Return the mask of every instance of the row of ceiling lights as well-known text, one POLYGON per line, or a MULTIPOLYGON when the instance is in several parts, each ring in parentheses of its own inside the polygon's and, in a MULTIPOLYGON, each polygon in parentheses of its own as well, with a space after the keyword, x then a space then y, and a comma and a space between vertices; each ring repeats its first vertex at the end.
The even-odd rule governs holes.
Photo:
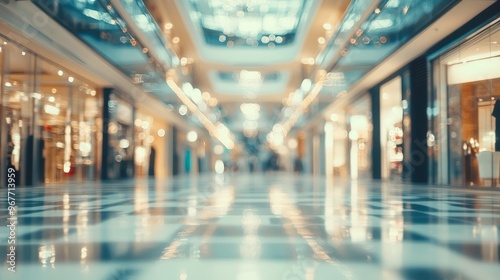
MULTIPOLYGON (((264 35, 260 38, 260 42, 267 45, 269 48, 273 48, 278 44, 282 44, 284 40, 282 36, 278 36, 274 35, 270 34, 272 35, 264 35)), ((219 38, 219 42, 223 43, 226 42, 227 47, 233 47, 236 43, 232 40, 228 40, 226 35, 220 35, 219 38)), ((252 47, 257 47, 260 45, 259 40, 253 39, 248 37, 245 41, 247 45, 254 46, 252 47)))
POLYGON ((200 108, 177 84, 172 77, 167 77, 167 83, 170 87, 192 114, 198 118, 198 119, 204 126, 208 131, 210 135, 216 138, 228 149, 233 149, 235 145, 234 141, 233 136, 227 127, 223 123, 219 122, 215 123, 210 120, 200 108))
MULTIPOLYGON (((234 137, 227 127, 222 122, 216 122, 216 115, 210 111, 209 107, 215 107, 218 103, 217 98, 213 97, 207 92, 202 92, 198 88, 194 88, 191 83, 185 83, 180 87, 171 75, 166 80, 169 86, 183 103, 179 108, 179 114, 183 116, 190 112, 197 118, 213 137, 217 138, 227 149, 234 149, 234 137)), ((181 67, 187 66, 194 63, 194 58, 182 57, 179 61, 181 67)), ((168 39, 169 38, 174 27, 172 23, 168 22, 164 24, 164 32, 168 39)), ((176 44, 180 44, 180 39, 177 35, 172 38, 172 43, 176 44)), ((181 70, 184 75, 189 75, 185 68, 181 70)), ((193 142, 194 137, 191 132, 189 142, 193 142)))

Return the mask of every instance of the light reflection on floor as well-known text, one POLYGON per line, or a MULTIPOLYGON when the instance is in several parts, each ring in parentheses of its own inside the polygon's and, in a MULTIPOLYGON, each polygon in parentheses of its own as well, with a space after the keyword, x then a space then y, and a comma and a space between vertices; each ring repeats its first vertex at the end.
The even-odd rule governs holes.
MULTIPOLYGON (((28 188, 18 188, 16 195, 18 225, 16 235, 16 273, 7 271, 9 265, 5 262, 0 273, 0 279, 232 279, 240 280, 273 279, 497 279, 500 274, 499 254, 500 192, 459 191, 397 183, 380 183, 368 181, 335 181, 321 178, 283 174, 242 174, 229 176, 212 175, 163 181, 137 181, 28 188)), ((9 229, 3 225, 0 229, 0 253, 7 256, 9 229)), ((0 207, 8 209, 3 191, 0 207)), ((2 218, 6 222, 7 212, 2 211, 2 218)))

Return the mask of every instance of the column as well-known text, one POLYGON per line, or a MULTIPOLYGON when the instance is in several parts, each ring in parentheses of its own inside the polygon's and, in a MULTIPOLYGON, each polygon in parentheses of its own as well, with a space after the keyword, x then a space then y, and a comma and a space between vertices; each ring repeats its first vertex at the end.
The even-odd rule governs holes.
POLYGON ((307 174, 313 174, 313 138, 312 131, 308 131, 310 132, 306 132, 305 141, 305 150, 303 158, 304 164, 304 172, 307 174))
POLYGON ((428 71, 427 62, 425 57, 420 57, 410 63, 410 94, 410 101, 409 101, 411 128, 411 136, 409 169, 411 182, 418 183, 428 183, 429 167, 429 163, 427 142, 428 120, 427 114, 428 98, 428 71))
POLYGON ((102 181, 108 179, 108 169, 109 153, 110 149, 109 144, 109 134, 108 130, 110 119, 110 113, 108 108, 108 104, 110 100, 110 96, 113 90, 112 88, 104 88, 103 91, 103 97, 102 116, 103 120, 102 129, 102 146, 101 169, 101 175, 100 177, 102 181))
POLYGON ((320 175, 324 176, 326 175, 326 171, 327 161, 331 160, 331 158, 327 156, 326 145, 326 135, 327 123, 325 122, 321 122, 319 133, 318 138, 319 136, 319 145, 318 149, 319 153, 318 158, 318 170, 320 175))
POLYGON ((380 89, 381 88, 377 87, 370 90, 370 94, 372 107, 372 124, 373 128, 372 133, 372 165, 371 163, 372 171, 372 179, 381 179, 382 175, 381 162, 382 164, 381 155, 381 130, 380 107, 380 89))

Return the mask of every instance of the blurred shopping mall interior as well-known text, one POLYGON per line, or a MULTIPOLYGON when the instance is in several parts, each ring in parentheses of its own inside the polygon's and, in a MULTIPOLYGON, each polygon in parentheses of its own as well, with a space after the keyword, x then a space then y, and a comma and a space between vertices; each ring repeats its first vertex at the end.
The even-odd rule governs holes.
POLYGON ((491 0, 0 0, 0 216, 3 221, 0 229, 1 279, 237 279, 498 279, 500 272, 500 89, 500 1, 491 0))

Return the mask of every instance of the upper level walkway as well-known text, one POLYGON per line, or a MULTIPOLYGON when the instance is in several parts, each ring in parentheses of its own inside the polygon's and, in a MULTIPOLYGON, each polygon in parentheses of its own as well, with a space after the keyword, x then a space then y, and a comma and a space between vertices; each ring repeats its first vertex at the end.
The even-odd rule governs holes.
POLYGON ((443 187, 419 186, 399 183, 363 181, 338 182, 322 178, 276 173, 268 174, 207 175, 198 177, 184 177, 166 181, 149 180, 91 184, 18 188, 14 191, 17 213, 7 212, 7 190, 1 192, 0 254, 7 259, 0 272, 0 279, 189 279, 274 280, 287 279, 499 279, 500 272, 499 257, 500 192, 476 190, 455 190, 443 187), (15 264, 15 273, 7 270, 15 264), (15 244, 7 243, 14 238, 15 244))

